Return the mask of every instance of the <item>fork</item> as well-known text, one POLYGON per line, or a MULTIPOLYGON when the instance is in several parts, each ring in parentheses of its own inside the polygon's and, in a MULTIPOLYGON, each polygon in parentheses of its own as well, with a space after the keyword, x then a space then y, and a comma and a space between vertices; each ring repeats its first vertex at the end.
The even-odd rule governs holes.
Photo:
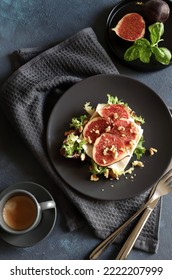
POLYGON ((158 182, 153 189, 151 193, 151 197, 148 200, 134 215, 115 231, 111 234, 95 248, 92 252, 89 257, 89 259, 97 259, 100 255, 106 248, 113 243, 118 234, 120 234, 130 223, 148 207, 151 207, 151 203, 155 202, 154 201, 159 199, 160 197, 165 195, 171 192, 172 190, 172 169, 170 169, 158 182))

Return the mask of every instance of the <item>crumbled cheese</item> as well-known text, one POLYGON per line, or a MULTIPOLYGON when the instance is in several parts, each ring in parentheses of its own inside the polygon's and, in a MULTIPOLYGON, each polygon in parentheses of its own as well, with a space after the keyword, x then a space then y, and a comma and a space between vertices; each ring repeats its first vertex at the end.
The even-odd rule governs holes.
POLYGON ((80 157, 81 161, 84 161, 86 157, 86 156, 83 152, 80 157))

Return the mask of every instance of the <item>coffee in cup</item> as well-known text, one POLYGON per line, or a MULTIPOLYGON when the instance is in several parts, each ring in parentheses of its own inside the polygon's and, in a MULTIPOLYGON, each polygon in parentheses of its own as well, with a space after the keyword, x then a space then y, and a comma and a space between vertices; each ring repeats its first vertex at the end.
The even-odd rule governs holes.
POLYGON ((34 222, 36 218, 37 214, 37 208, 35 202, 29 196, 25 195, 18 194, 10 198, 5 204, 3 210, 3 218, 6 224, 11 228, 15 230, 24 230, 30 227, 34 222))
POLYGON ((2 198, 0 202, 0 226, 5 230, 8 232, 15 234, 21 234, 26 233, 34 229, 39 223, 41 221, 42 211, 53 208, 56 208, 54 200, 42 202, 38 202, 34 195, 27 191, 19 189, 8 192, 6 195, 5 194, 2 198))

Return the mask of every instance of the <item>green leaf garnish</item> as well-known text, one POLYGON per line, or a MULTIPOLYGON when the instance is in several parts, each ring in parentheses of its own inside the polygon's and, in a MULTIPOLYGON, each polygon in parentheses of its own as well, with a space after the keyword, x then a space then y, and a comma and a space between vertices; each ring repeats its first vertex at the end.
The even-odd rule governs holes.
POLYGON ((103 174, 107 168, 108 167, 103 167, 99 165, 93 160, 90 162, 92 163, 90 171, 92 174, 97 174, 95 175, 102 174, 103 174))
POLYGON ((146 148, 143 146, 144 140, 144 138, 143 135, 137 145, 136 150, 135 148, 134 153, 139 161, 139 159, 140 159, 142 155, 146 152, 146 148))
POLYGON ((91 102, 86 102, 84 105, 84 109, 88 114, 92 116, 94 114, 95 110, 96 109, 92 107, 90 103, 91 102))
POLYGON ((72 127, 76 129, 78 129, 82 126, 83 126, 85 121, 87 118, 87 116, 86 115, 82 115, 78 117, 73 117, 70 124, 70 127, 72 127))
POLYGON ((172 57, 171 52, 167 48, 161 47, 158 46, 159 42, 163 41, 164 40, 160 37, 164 34, 164 24, 159 22, 156 22, 148 27, 148 29, 150 33, 150 41, 145 38, 143 38, 136 40, 130 48, 128 48, 124 54, 124 60, 128 61, 129 62, 133 61, 137 59, 141 59, 139 60, 144 63, 149 63, 150 61, 151 56, 154 55, 155 59, 160 63, 164 65, 168 65, 170 62, 172 57))
POLYGON ((70 158, 74 156, 74 155, 78 155, 78 156, 82 154, 80 153, 85 153, 84 148, 83 150, 83 145, 87 143, 86 142, 84 139, 80 139, 78 135, 75 135, 73 132, 69 134, 64 142, 62 146, 63 151, 64 149, 64 154, 66 158, 70 158))
POLYGON ((107 94, 107 99, 108 97, 107 104, 120 104, 126 106, 128 106, 128 104, 123 102, 122 100, 119 100, 117 96, 112 96, 111 94, 107 94))

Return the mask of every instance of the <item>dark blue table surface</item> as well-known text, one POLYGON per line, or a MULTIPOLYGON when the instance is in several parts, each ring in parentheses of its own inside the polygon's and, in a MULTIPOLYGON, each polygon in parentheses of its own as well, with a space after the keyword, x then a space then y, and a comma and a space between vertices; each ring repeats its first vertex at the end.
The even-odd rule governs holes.
MULTIPOLYGON (((167 105, 172 107, 172 68, 168 67, 160 71, 145 73, 133 70, 125 66, 110 53, 105 41, 105 26, 107 17, 117 0, 88 0, 84 1, 78 0, 51 0, 47 1, 35 0, 26 1, 14 0, 0 0, 0 83, 1 85, 12 72, 9 56, 12 52, 19 48, 32 47, 46 47, 62 40, 82 29, 91 26, 94 30, 100 42, 110 55, 121 74, 126 74, 143 82, 149 86, 161 96, 167 105)), ((94 234, 90 228, 84 227, 79 230, 70 233, 65 225, 65 221, 59 208, 58 210, 58 218, 54 229, 48 237, 32 247, 26 248, 17 248, 9 245, 0 239, 0 259, 66 259, 66 260, 87 259, 89 254, 100 241, 94 234)), ((42 185, 51 191, 54 187, 53 183, 47 176, 45 172, 34 158, 23 142, 13 129, 0 110, 0 125, 1 129, 0 146, 0 190, 17 182, 24 181, 33 181, 42 185)), ((132 250, 128 259, 143 259, 145 260, 172 259, 172 244, 171 240, 172 226, 172 217, 171 213, 172 195, 169 195, 163 198, 163 203, 160 227, 160 239, 159 248, 157 254, 151 254, 136 250, 132 250)), ((113 245, 103 254, 102 259, 114 259, 119 249, 118 245, 113 245)))

